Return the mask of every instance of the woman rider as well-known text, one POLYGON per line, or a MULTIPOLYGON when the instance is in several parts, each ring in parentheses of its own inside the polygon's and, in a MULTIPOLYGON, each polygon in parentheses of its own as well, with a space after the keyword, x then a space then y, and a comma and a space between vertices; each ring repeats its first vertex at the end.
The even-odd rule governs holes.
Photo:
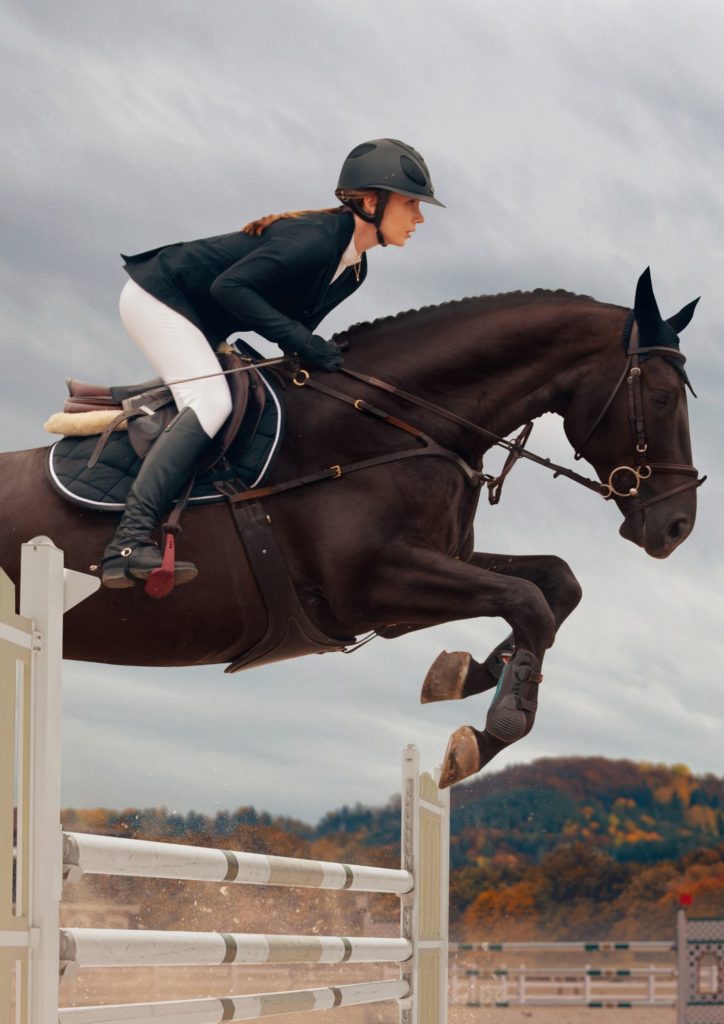
MULTIPOLYGON (((437 204, 426 163, 417 151, 396 139, 378 139, 356 146, 344 162, 335 194, 342 204, 341 208, 280 214, 253 221, 240 232, 166 246, 123 259, 130 278, 120 296, 120 314, 127 331, 165 382, 207 377, 170 385, 179 413, 155 443, 143 464, 126 500, 126 508, 102 560, 102 583, 111 588, 132 587, 162 565, 162 553, 152 537, 157 525, 190 476, 208 442, 219 431, 231 411, 230 392, 213 349, 234 332, 250 330, 277 344, 285 354, 296 354, 305 366, 333 372, 343 365, 339 347, 314 333, 322 318, 359 287, 366 276, 366 251, 378 244, 403 246, 423 219, 419 202, 437 204)), ((198 573, 191 562, 175 562, 174 583, 191 581, 198 573)))

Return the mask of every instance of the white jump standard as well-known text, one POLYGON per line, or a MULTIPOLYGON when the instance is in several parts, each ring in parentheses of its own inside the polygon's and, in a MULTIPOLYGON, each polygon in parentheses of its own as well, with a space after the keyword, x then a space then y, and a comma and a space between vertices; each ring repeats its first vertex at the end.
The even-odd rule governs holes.
POLYGON ((679 973, 679 991, 677 1024, 724 1024, 724 918, 688 918, 682 905, 677 914, 677 954, 679 973))
POLYGON ((0 1021, 10 1023, 14 988, 14 1024, 209 1024, 287 1013, 396 1000, 401 1024, 447 1024, 449 790, 440 791, 431 775, 420 772, 417 750, 409 746, 403 751, 401 846, 402 868, 388 869, 60 832, 60 752, 63 613, 96 590, 98 579, 63 569, 63 554, 45 537, 22 546, 21 617, 14 613, 14 586, 0 569, 0 698, 5 711, 0 729, 0 1021), (400 900, 400 937, 273 935, 58 927, 62 882, 93 874, 396 894, 400 900), (400 978, 282 992, 94 1007, 58 1007, 60 976, 83 966, 180 965, 399 963, 400 978), (17 857, 12 846, 14 809, 17 813, 17 857))

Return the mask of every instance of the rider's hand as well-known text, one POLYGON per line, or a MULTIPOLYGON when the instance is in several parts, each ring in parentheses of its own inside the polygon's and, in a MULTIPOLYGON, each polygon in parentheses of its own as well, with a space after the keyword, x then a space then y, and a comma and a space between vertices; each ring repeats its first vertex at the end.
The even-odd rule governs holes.
POLYGON ((312 367, 324 369, 329 372, 333 372, 339 369, 343 364, 343 360, 339 346, 318 336, 313 334, 304 345, 298 347, 298 352, 302 362, 312 367))

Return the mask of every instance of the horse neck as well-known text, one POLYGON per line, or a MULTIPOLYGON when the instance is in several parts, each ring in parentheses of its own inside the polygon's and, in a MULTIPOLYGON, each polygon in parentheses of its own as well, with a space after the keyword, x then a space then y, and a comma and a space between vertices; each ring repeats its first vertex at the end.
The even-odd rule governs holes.
MULTIPOLYGON (((568 299, 552 295, 548 300, 523 302, 490 309, 476 309, 473 300, 468 308, 437 307, 414 316, 395 331, 393 322, 381 337, 364 346, 363 361, 355 359, 353 366, 394 382, 407 391, 501 435, 548 411, 563 415, 580 380, 594 372, 608 377, 607 365, 620 363, 620 337, 626 310, 573 296, 568 299)), ((415 410, 415 421, 444 442, 460 444, 461 428, 443 422, 433 413, 415 410)), ((489 445, 478 441, 481 450, 489 445)))

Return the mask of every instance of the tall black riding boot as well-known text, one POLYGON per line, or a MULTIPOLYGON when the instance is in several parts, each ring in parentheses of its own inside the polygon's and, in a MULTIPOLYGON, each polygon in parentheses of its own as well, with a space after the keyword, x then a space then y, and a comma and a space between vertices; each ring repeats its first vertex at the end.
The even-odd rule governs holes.
MULTIPOLYGON (((194 410, 188 407, 177 415, 156 441, 146 457, 126 499, 126 507, 113 539, 105 550, 102 562, 102 584, 111 588, 132 587, 137 580, 146 580, 162 563, 162 553, 153 538, 153 532, 191 475, 210 439, 201 426, 194 410)), ((196 566, 189 562, 176 562, 173 582, 180 584, 192 580, 197 574, 196 566)))

